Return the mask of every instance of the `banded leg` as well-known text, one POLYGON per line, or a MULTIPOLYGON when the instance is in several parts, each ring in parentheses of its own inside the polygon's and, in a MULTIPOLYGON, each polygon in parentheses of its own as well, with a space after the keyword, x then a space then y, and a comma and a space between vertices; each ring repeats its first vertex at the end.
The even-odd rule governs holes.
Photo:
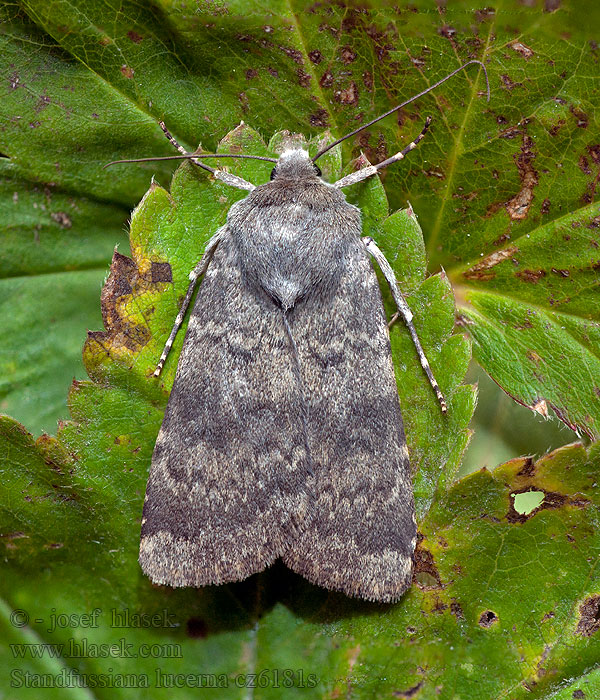
POLYGON ((152 376, 158 377, 161 372, 180 327, 182 323, 194 292, 198 280, 206 271, 216 248, 220 240, 218 233, 208 241, 204 254, 200 261, 189 275, 190 283, 185 297, 162 353, 160 359, 152 376))
MULTIPOLYGON (((422 367, 426 374, 439 402, 442 413, 447 413, 447 405, 444 397, 434 377, 428 361, 421 345, 414 326, 412 322, 413 315, 399 288, 392 269, 389 263, 382 252, 376 245, 374 241, 371 237, 364 237, 363 241, 367 250, 377 262, 389 286, 399 314, 403 317, 405 323, 409 331, 415 347, 422 367)), ((397 316, 397 314, 393 317, 392 322, 397 316)))
POLYGON ((425 124, 420 134, 407 146, 401 151, 387 159, 375 165, 371 165, 361 169, 342 178, 333 184, 333 187, 340 188, 355 184, 365 179, 374 175, 380 170, 389 165, 403 159, 411 151, 416 147, 426 134, 432 121, 432 117, 427 117, 425 124))
MULTIPOLYGON (((242 178, 223 170, 215 169, 203 163, 197 158, 189 159, 196 165, 212 174, 215 178, 224 182, 224 183, 237 188, 249 191, 253 191, 255 186, 242 178)), ((177 141, 168 130, 164 122, 160 121, 159 124, 165 135, 172 145, 183 155, 191 155, 177 141)))

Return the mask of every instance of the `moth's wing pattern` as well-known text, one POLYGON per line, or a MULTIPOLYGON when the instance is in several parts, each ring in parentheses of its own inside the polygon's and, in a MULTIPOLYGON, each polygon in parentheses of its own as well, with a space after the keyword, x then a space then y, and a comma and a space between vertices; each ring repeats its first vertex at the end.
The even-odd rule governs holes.
POLYGON ((298 528, 306 525, 309 502, 306 489, 310 469, 303 426, 301 393, 283 320, 268 297, 247 289, 241 274, 238 254, 226 229, 203 280, 190 319, 172 391, 154 452, 143 511, 140 563, 145 573, 155 582, 175 586, 200 586, 239 580, 270 565, 297 536, 298 528))
POLYGON ((350 246, 348 257, 339 267, 341 274, 333 299, 314 294, 290 314, 290 325, 297 345, 307 403, 307 428, 314 473, 310 488, 316 499, 312 524, 284 551, 283 560, 288 566, 318 585, 370 600, 396 601, 410 584, 416 531, 410 469, 391 354, 388 329, 377 278, 357 233, 356 243, 350 246))

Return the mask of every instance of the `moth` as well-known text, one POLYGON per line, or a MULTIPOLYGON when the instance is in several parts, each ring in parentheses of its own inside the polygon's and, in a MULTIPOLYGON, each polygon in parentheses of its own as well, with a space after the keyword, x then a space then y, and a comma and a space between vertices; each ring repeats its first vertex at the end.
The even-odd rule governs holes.
POLYGON ((202 258, 190 275, 190 286, 154 374, 159 376, 199 279, 203 278, 190 318, 173 387, 153 453, 142 517, 140 565, 153 582, 173 586, 203 586, 241 580, 270 566, 277 558, 310 581, 326 588, 371 601, 396 602, 410 584, 417 533, 408 453, 392 361, 387 320, 371 257, 379 264, 443 412, 447 406, 415 332, 410 311, 398 287, 391 267, 371 238, 362 238, 360 211, 346 201, 341 189, 368 178, 407 155, 428 132, 430 117, 415 140, 394 156, 328 184, 315 163, 326 151, 440 85, 465 67, 480 61, 469 61, 428 89, 319 151, 313 159, 302 149, 284 151, 275 162, 270 181, 257 186, 223 170, 211 168, 199 160, 212 154, 187 154, 161 122, 164 132, 181 154, 231 186, 250 192, 230 208, 225 225, 209 240, 202 258))

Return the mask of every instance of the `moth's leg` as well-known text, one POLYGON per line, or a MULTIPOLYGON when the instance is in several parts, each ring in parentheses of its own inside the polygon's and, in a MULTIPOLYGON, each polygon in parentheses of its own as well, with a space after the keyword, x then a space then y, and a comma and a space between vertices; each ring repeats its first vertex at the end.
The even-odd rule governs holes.
POLYGON ((424 137, 427 132, 432 120, 431 116, 426 118, 425 124, 420 134, 407 146, 401 151, 389 158, 375 165, 368 166, 344 177, 333 184, 333 187, 340 188, 355 184, 365 179, 374 175, 383 168, 404 158, 409 152, 413 150, 424 137))
POLYGON ((389 263, 382 252, 376 245, 374 241, 371 237, 366 237, 362 239, 367 250, 377 262, 390 288, 393 298, 399 312, 394 316, 391 322, 395 320, 399 314, 402 316, 411 336, 421 364, 426 374, 440 404, 443 413, 447 413, 447 405, 444 397, 434 377, 427 359, 417 335, 416 330, 412 322, 413 315, 399 288, 392 269, 389 263))
POLYGON ((155 377, 159 376, 165 363, 178 331, 182 323, 196 286, 198 280, 206 271, 216 248, 220 240, 220 236, 217 234, 210 239, 200 261, 189 275, 190 283, 182 305, 179 311, 172 329, 154 373, 155 377))
MULTIPOLYGON (((164 122, 159 120, 159 124, 164 133, 166 137, 175 148, 183 155, 188 155, 188 153, 184 147, 180 145, 177 141, 171 134, 168 130, 164 122)), ((202 163, 196 163, 202 166, 202 163)))
MULTIPOLYGON (((224 183, 237 188, 249 191, 253 191, 255 186, 242 178, 232 174, 224 170, 220 170, 212 168, 201 162, 201 159, 191 158, 191 162, 205 170, 209 171, 215 178, 224 182, 224 183)), ((159 124, 165 135, 172 145, 183 155, 189 155, 185 148, 181 146, 168 130, 164 122, 160 121, 159 124)))

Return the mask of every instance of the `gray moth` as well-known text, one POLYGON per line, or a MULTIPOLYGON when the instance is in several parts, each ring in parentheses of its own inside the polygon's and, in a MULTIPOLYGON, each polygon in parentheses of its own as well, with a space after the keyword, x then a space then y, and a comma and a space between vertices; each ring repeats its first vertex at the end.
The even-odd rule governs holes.
MULTIPOLYGON (((211 156, 187 153, 160 123, 167 136, 183 155, 231 186, 250 192, 230 208, 225 225, 208 241, 203 257, 191 274, 189 289, 154 375, 159 375, 199 280, 203 278, 191 314, 170 397, 154 450, 143 509, 139 562, 144 572, 157 584, 198 587, 241 580, 281 559, 288 567, 319 586, 371 601, 395 602, 410 585, 417 532, 408 453, 392 361, 388 325, 372 258, 379 264, 443 412, 447 407, 415 332, 410 311, 401 294, 389 264, 371 238, 362 238, 360 210, 347 202, 342 190, 401 159, 424 137, 430 123, 429 117, 420 135, 403 150, 382 163, 364 168, 331 184, 324 181, 315 161, 339 139, 312 158, 302 149, 285 150, 275 161, 270 182, 256 186, 230 173, 208 167, 199 159, 211 156)), ((473 60, 418 95, 345 137, 351 136, 444 82, 473 60)))

